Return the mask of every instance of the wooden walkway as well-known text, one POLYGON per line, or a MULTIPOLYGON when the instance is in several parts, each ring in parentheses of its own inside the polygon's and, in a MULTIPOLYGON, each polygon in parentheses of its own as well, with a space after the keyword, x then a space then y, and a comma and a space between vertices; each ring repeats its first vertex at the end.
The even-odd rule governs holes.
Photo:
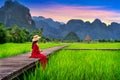
POLYGON ((120 48, 66 48, 63 50, 120 50, 120 48))
MULTIPOLYGON (((0 60, 0 80, 11 80, 20 75, 20 73, 21 75, 24 69, 25 71, 35 66, 37 61, 39 61, 39 59, 30 58, 28 57, 32 54, 30 53, 31 52, 19 55, 12 57, 1 59, 0 60)), ((41 53, 43 53, 47 56, 52 53, 61 49, 69 45, 65 45, 63 46, 59 46, 51 48, 50 48, 43 50, 43 52, 41 53)))

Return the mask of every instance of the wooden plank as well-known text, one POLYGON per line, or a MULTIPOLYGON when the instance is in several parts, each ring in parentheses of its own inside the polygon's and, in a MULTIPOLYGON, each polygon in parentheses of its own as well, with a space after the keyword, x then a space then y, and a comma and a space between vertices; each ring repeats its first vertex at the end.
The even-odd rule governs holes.
POLYGON ((63 49, 66 50, 120 50, 120 48, 65 48, 67 49, 63 49))
MULTIPOLYGON (((22 54, 15 56, 7 58, 0 59, 0 80, 11 80, 18 76, 18 75, 22 74, 23 70, 25 70, 25 71, 35 66, 37 61, 39 61, 39 59, 31 58, 28 57, 32 54, 29 52, 28 53, 22 54)), ((69 45, 65 45, 63 46, 59 46, 51 48, 49 48, 42 51, 44 52, 41 52, 47 56, 54 52, 59 50, 69 45)))

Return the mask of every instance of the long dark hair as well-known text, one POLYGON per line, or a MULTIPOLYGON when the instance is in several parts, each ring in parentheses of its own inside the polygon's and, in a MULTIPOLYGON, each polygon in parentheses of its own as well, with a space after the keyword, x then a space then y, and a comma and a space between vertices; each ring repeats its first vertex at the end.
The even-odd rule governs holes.
POLYGON ((32 50, 33 48, 34 44, 38 42, 39 41, 33 41, 32 44, 32 50))

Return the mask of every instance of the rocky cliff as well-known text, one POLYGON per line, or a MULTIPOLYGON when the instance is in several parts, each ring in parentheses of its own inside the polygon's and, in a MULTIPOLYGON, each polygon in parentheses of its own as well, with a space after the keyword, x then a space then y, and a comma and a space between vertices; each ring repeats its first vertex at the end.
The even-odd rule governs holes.
POLYGON ((28 8, 16 1, 8 0, 6 0, 5 4, 3 4, 5 5, 0 8, 0 22, 4 24, 6 26, 10 27, 16 25, 20 27, 24 27, 30 30, 36 29, 35 28, 35 24, 31 17, 30 10, 28 8))

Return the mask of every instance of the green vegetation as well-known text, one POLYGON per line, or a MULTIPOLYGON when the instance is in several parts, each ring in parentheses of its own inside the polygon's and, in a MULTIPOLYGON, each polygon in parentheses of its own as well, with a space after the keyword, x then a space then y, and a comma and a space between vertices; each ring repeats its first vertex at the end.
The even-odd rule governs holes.
POLYGON ((95 51, 96 50, 82 51, 66 50, 62 50, 62 51, 57 52, 53 55, 50 58, 47 66, 44 72, 41 67, 37 67, 35 71, 36 72, 30 72, 28 76, 24 76, 24 80, 119 80, 120 78, 120 55, 120 51, 112 51, 114 52, 108 51, 99 51, 101 50, 95 51))
POLYGON ((2 44, 7 42, 22 43, 31 41, 34 35, 36 35, 36 34, 42 37, 41 40, 41 42, 47 42, 54 41, 51 39, 47 38, 42 35, 43 29, 43 28, 36 30, 35 30, 31 32, 24 28, 20 28, 17 26, 16 25, 12 27, 6 27, 2 24, 0 22, 0 44, 2 44))
POLYGON ((6 38, 7 34, 6 30, 0 22, 0 43, 5 43, 6 42, 6 38))
POLYGON ((85 43, 74 43, 72 44, 68 47, 66 48, 120 48, 120 43, 93 43, 89 44, 85 43))
MULTIPOLYGON (((18 43, 20 44, 16 43, 10 43, 0 44, 0 58, 5 58, 6 57, 13 56, 27 52, 29 52, 33 49, 31 49, 31 44, 33 43, 28 42, 30 43, 18 43)), ((39 48, 42 49, 48 48, 56 46, 63 45, 63 43, 54 43, 50 42, 52 43, 39 43, 39 48)))

